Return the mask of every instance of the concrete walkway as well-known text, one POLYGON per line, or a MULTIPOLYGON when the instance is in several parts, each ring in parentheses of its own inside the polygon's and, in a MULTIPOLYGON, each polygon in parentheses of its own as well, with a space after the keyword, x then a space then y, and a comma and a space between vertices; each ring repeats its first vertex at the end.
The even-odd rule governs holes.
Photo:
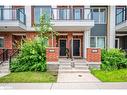
POLYGON ((0 86, 0 90, 9 90, 13 89, 11 90, 18 89, 44 89, 48 90, 63 89, 68 89, 66 90, 71 89, 77 89, 75 90, 80 89, 127 89, 127 82, 122 82, 120 83, 1 83, 0 86))
POLYGON ((58 73, 58 77, 57 82, 60 83, 64 83, 62 82, 68 83, 66 82, 71 83, 71 82, 74 83, 74 82, 77 83, 82 83, 80 82, 86 83, 91 82, 91 83, 95 82, 93 83, 98 82, 102 82, 96 78, 89 72, 87 73, 58 73))
POLYGON ((84 64, 78 64, 76 65, 74 66, 76 67, 72 67, 69 65, 70 66, 66 65, 61 65, 59 66, 58 75, 57 82, 60 83, 65 83, 63 82, 68 83, 78 83, 85 82, 83 83, 93 82, 91 83, 96 82, 102 82, 99 80, 91 74, 89 69, 87 68, 89 67, 84 64))

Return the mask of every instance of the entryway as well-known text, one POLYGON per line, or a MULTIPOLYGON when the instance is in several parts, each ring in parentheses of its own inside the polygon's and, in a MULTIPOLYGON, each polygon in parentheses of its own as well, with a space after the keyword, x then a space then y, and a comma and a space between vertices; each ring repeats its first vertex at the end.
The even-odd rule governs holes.
POLYGON ((74 57, 72 58, 82 58, 83 56, 83 50, 82 46, 83 48, 82 44, 83 46, 82 42, 83 44, 82 38, 78 37, 77 38, 74 36, 71 38, 66 37, 68 36, 61 36, 58 40, 58 47, 60 47, 60 50, 59 55, 61 59, 61 57, 64 58, 68 58, 66 57, 70 58, 74 57))
POLYGON ((72 48, 73 52, 73 57, 80 57, 81 55, 81 40, 79 39, 73 39, 73 48, 72 46, 73 50, 72 48))
POLYGON ((66 55, 66 39, 60 39, 60 56, 65 57, 66 55))

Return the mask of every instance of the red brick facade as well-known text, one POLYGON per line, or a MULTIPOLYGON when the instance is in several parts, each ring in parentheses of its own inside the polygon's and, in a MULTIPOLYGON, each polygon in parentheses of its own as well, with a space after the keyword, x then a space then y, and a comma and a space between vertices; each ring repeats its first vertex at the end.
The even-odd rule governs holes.
MULTIPOLYGON (((12 46, 14 40, 16 40, 12 38, 14 38, 13 35, 13 34, 17 33, 15 34, 19 34, 19 37, 21 33, 22 34, 22 33, 23 32, 12 32, 14 33, 8 32, 1 32, 0 35, 2 37, 4 37, 4 48, 7 49, 12 49, 13 48, 13 44, 12 46)), ((34 37, 38 34, 35 32, 29 32, 27 33, 23 33, 23 34, 25 34, 27 39, 34 39, 34 37)))
POLYGON ((99 48, 87 48, 87 55, 86 60, 89 62, 101 62, 101 49, 99 48))
MULTIPOLYGON (((51 48, 52 44, 52 39, 49 39, 49 48, 46 49, 46 55, 47 61, 54 61, 54 62, 58 61, 59 55, 59 48, 57 47, 61 47, 59 45, 59 40, 64 37, 67 41, 66 45, 66 49, 67 47, 70 51, 71 44, 70 43, 72 38, 75 39, 81 39, 81 49, 80 54, 81 52, 81 57, 83 57, 83 37, 82 35, 78 36, 79 35, 73 35, 73 33, 71 32, 65 32, 68 34, 64 36, 58 36, 58 37, 53 39, 53 48, 51 48)), ((89 62, 100 62, 101 60, 101 49, 91 48, 87 48, 87 53, 86 60, 89 62)), ((3 37, 4 37, 4 48, 7 49, 12 49, 13 47, 13 41, 14 39, 13 34, 18 33, 16 34, 20 33, 19 34, 23 32, 15 32, 11 33, 12 32, 6 32, 2 33, 1 31, 0 36, 3 37)), ((27 39, 32 39, 30 40, 34 39, 37 34, 36 32, 28 32, 26 33, 25 31, 24 35, 25 34, 27 39)), ((0 53, 2 52, 1 50, 0 53)), ((71 55, 71 52, 70 53, 71 55)))
POLYGON ((4 48, 9 49, 13 48, 12 47, 12 33, 8 33, 4 32, 6 33, 0 33, 0 36, 3 37, 4 37, 4 48))
POLYGON ((47 48, 46 49, 46 58, 47 62, 57 62, 59 58, 59 47, 49 47, 47 48))

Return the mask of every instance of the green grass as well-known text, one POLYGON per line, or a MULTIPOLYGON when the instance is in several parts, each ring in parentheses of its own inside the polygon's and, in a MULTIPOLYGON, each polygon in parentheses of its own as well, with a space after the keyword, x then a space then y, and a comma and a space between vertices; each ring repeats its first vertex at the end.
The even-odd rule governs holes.
POLYGON ((96 77, 103 82, 127 82, 127 69, 119 69, 121 70, 117 70, 108 72, 100 70, 91 70, 91 73, 96 77))
POLYGON ((49 82, 47 83, 52 82, 56 82, 57 78, 56 73, 51 72, 53 73, 49 72, 14 72, 16 73, 12 73, 6 76, 0 78, 0 83, 44 83, 47 82, 45 83, 49 82))

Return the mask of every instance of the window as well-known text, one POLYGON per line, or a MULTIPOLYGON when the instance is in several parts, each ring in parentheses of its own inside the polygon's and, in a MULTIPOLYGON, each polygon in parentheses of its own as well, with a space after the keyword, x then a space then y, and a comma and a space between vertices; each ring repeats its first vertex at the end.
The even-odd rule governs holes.
POLYGON ((105 48, 105 42, 106 44, 105 37, 103 36, 94 36, 90 37, 90 47, 94 47, 97 48, 95 47, 100 48, 105 48))
POLYGON ((95 22, 95 23, 99 23, 99 10, 97 9, 93 9, 92 18, 95 22))
POLYGON ((97 24, 105 24, 106 22, 106 8, 94 8, 92 9, 92 13, 91 17, 95 22, 97 24))
POLYGON ((124 21, 125 19, 125 7, 116 7, 116 24, 118 24, 124 21))
POLYGON ((19 20, 24 23, 25 15, 24 17, 25 11, 24 7, 21 8, 18 8, 16 9, 17 13, 16 13, 18 20, 19 20))
POLYGON ((95 37, 91 37, 90 42, 90 47, 96 47, 96 38, 95 37))
POLYGON ((36 24, 40 24, 40 16, 42 16, 44 14, 48 15, 46 16, 48 17, 46 18, 51 17, 51 7, 49 6, 43 6, 41 7, 34 7, 34 21, 36 24))
POLYGON ((66 20, 67 18, 67 8, 60 8, 59 11, 59 19, 62 20, 66 20))
POLYGON ((4 46, 4 38, 2 37, 0 37, 0 48, 3 48, 4 46))
POLYGON ((0 20, 4 19, 3 18, 3 8, 2 10, 3 6, 0 6, 0 20))

